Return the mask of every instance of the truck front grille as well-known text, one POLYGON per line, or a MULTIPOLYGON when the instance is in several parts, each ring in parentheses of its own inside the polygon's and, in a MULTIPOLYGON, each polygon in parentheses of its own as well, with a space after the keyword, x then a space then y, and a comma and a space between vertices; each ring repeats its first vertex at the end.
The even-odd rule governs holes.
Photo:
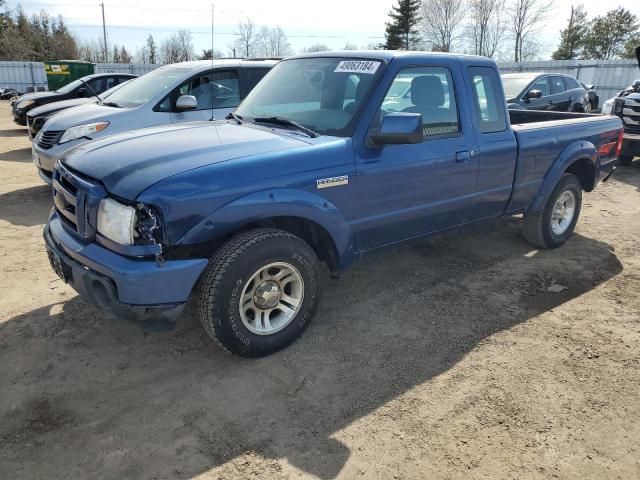
POLYGON ((106 196, 104 188, 98 184, 77 174, 59 162, 54 170, 52 179, 53 189, 53 200, 54 206, 65 228, 83 239, 91 241, 95 236, 97 209, 100 200, 106 196))
POLYGON ((44 131, 38 136, 37 143, 39 147, 46 150, 52 148, 60 139, 65 131, 57 131, 52 130, 48 131, 44 131))

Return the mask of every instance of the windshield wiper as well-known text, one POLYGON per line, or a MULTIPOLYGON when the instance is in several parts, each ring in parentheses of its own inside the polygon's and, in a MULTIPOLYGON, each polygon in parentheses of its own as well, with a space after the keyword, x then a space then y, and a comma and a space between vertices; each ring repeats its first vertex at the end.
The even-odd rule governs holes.
POLYGON ((115 102, 102 102, 101 100, 100 104, 104 106, 108 106, 117 108, 121 108, 123 107, 115 102))
POLYGON ((304 126, 293 121, 289 120, 285 118, 273 116, 274 117, 257 117, 252 120, 259 123, 271 123, 291 127, 296 129, 308 135, 309 137, 314 138, 318 137, 318 134, 312 130, 304 126))
POLYGON ((88 83, 81 79, 77 79, 81 82, 92 92, 93 92, 93 95, 91 96, 95 96, 98 99, 99 103, 102 103, 102 99, 99 96, 99 95, 88 83))
POLYGON ((228 119, 232 119, 236 121, 238 125, 241 125, 242 123, 243 117, 238 115, 233 112, 231 112, 224 118, 228 119))

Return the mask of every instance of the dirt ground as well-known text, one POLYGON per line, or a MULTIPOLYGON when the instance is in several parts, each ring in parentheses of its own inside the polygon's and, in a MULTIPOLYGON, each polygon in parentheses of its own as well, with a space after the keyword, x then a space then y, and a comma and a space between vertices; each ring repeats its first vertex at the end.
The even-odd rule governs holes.
POLYGON ((7 101, 0 104, 0 347, 0 479, 178 479, 319 478, 323 479, 584 478, 640 479, 640 162, 619 170, 612 180, 587 196, 576 234, 564 247, 553 251, 536 251, 522 240, 518 218, 465 233, 410 245, 367 258, 337 280, 328 280, 320 312, 303 337, 287 350, 261 360, 246 360, 226 354, 209 341, 196 322, 186 315, 174 332, 148 333, 129 323, 110 318, 84 303, 54 275, 47 262, 41 232, 51 206, 49 190, 36 175, 25 130, 11 123, 7 101), (548 291, 553 284, 568 287, 561 291, 548 291))

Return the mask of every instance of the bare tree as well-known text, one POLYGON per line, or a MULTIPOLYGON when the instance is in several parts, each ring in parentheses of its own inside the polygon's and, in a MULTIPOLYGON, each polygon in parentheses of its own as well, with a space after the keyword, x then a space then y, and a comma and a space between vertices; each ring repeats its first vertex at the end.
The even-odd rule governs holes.
POLYGON ((76 40, 78 52, 78 60, 86 61, 94 63, 98 63, 104 61, 104 49, 102 39, 96 40, 76 40))
POLYGON ((253 45, 252 51, 252 55, 255 55, 265 57, 284 57, 290 55, 292 52, 290 44, 286 35, 282 28, 278 27, 274 28, 262 27, 253 45))
POLYGON ((421 32, 424 40, 433 51, 447 52, 451 51, 452 45, 458 36, 461 25, 465 15, 464 0, 423 0, 421 7, 421 32))
POLYGON ((253 51, 258 35, 258 31, 254 22, 249 17, 243 22, 239 22, 238 25, 236 45, 241 55, 245 57, 249 57, 253 55, 253 51))
POLYGON ((539 43, 533 38, 540 31, 544 22, 548 17, 552 9, 552 4, 545 0, 513 0, 508 9, 509 16, 511 19, 511 24, 510 29, 515 42, 514 49, 514 58, 515 62, 519 62, 523 60, 523 52, 539 43))
POLYGON ((179 30, 178 33, 173 35, 164 41, 163 42, 160 47, 160 56, 163 63, 175 63, 187 61, 194 59, 195 57, 194 49, 190 32, 186 30, 179 30))
POLYGON ((330 50, 328 46, 325 44, 320 43, 316 43, 308 47, 302 49, 302 53, 310 53, 328 51, 330 50))
POLYGON ((342 49, 343 50, 358 50, 358 46, 355 44, 348 41, 347 41, 342 49))
POLYGON ((505 4, 505 0, 468 0, 467 4, 467 8, 470 20, 466 27, 465 35, 472 51, 475 54, 489 57, 493 57, 497 54, 503 40, 507 25, 504 16, 505 4))

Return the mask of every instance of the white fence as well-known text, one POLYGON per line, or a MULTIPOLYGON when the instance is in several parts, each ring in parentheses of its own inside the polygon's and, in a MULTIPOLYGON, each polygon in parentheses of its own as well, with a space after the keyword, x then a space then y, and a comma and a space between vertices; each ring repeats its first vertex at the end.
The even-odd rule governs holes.
POLYGON ((499 67, 502 73, 531 72, 565 73, 571 75, 586 84, 594 85, 600 97, 600 106, 607 99, 613 97, 621 90, 629 85, 636 79, 640 78, 640 72, 638 64, 635 60, 610 60, 606 61, 588 60, 560 60, 556 61, 544 61, 516 63, 512 62, 499 62, 499 67))
POLYGON ((142 64, 138 63, 134 64, 105 63, 99 63, 94 65, 94 73, 128 73, 136 75, 142 75, 162 66, 157 64, 142 64))
POLYGON ((44 64, 40 62, 0 61, 0 88, 14 88, 20 92, 35 91, 42 91, 48 89, 44 64))

